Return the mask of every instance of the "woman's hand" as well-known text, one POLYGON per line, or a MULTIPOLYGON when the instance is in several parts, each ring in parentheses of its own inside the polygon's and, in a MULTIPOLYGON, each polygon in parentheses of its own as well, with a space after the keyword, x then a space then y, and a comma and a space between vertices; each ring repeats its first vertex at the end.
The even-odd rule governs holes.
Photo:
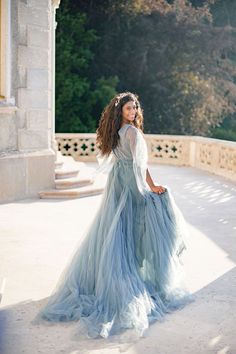
POLYGON ((161 194, 165 192, 166 190, 166 188, 162 186, 157 186, 155 185, 151 187, 152 192, 159 194, 161 194))
POLYGON ((147 182, 149 186, 153 193, 154 192, 160 194, 164 193, 166 190, 166 188, 162 186, 156 186, 153 181, 150 174, 148 168, 146 171, 146 182, 147 182))

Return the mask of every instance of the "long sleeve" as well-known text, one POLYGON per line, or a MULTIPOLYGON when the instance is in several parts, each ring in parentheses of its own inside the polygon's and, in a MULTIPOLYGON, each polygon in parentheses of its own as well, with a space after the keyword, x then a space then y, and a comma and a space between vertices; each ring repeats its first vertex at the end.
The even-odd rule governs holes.
POLYGON ((92 175, 92 180, 95 181, 96 177, 101 173, 109 173, 111 170, 113 166, 116 159, 115 155, 114 155, 113 151, 108 155, 103 156, 100 152, 96 155, 97 163, 98 161, 98 166, 95 170, 92 175))
POLYGON ((130 126, 127 130, 126 135, 127 140, 130 148, 133 160, 133 168, 138 188, 141 194, 145 195, 146 191, 150 189, 146 181, 146 174, 148 158, 148 152, 146 142, 141 132, 135 127, 130 126))

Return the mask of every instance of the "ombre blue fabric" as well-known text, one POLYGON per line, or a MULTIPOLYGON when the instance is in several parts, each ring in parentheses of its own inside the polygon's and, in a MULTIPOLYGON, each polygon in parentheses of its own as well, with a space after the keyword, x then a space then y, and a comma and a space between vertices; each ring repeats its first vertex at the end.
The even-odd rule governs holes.
POLYGON ((186 248, 186 239, 188 235, 188 230, 184 217, 175 202, 169 187, 165 185, 166 191, 162 194, 158 194, 151 191, 146 181, 145 175, 147 166, 147 147, 142 132, 131 124, 124 124, 119 131, 120 143, 108 158, 100 158, 99 172, 109 171, 106 184, 98 210, 92 221, 80 246, 75 251, 59 280, 47 303, 39 312, 39 316, 48 321, 77 321, 79 330, 83 330, 87 337, 94 338, 101 337, 106 338, 114 334, 119 334, 123 329, 133 328, 139 336, 143 336, 151 323, 158 320, 163 321, 165 314, 181 308, 194 299, 186 287, 181 255, 186 248))

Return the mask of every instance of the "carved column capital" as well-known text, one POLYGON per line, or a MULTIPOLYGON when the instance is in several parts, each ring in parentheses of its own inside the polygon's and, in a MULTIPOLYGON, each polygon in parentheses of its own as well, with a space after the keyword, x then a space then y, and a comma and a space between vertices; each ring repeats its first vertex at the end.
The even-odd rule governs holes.
POLYGON ((52 5, 55 9, 58 8, 59 8, 60 2, 60 0, 52 0, 52 5))

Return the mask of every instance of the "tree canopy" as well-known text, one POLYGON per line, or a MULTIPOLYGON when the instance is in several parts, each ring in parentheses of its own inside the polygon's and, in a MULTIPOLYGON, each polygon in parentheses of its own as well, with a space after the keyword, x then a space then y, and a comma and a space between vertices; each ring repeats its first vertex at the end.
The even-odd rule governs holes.
POLYGON ((234 119, 236 96, 236 23, 235 16, 236 4, 231 0, 222 1, 218 0, 197 1, 177 0, 173 1, 157 0, 134 0, 76 1, 62 0, 58 13, 57 45, 56 94, 56 130, 66 132, 94 132, 103 109, 116 92, 131 91, 137 93, 144 110, 144 132, 149 133, 186 134, 208 135, 226 119, 234 119))

